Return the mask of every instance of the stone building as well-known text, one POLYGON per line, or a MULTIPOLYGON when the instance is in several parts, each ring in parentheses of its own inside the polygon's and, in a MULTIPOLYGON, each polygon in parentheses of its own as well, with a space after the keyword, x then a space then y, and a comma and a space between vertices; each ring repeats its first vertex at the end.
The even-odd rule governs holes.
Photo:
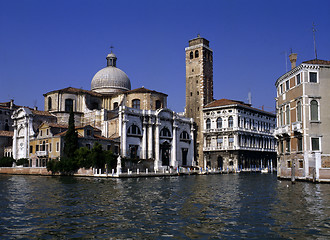
POLYGON ((0 158, 4 157, 2 156, 11 157, 12 155, 12 138, 14 133, 13 128, 13 121, 11 118, 12 113, 21 106, 14 105, 14 100, 12 100, 8 102, 1 102, 0 105, 0 158))
POLYGON ((203 118, 203 112, 202 110, 204 106, 213 101, 213 52, 209 45, 209 41, 203 38, 198 35, 198 37, 189 41, 189 47, 185 48, 186 56, 186 100, 185 115, 190 118, 193 118, 195 122, 195 134, 196 132, 195 140, 196 158, 199 166, 203 166, 203 118))
POLYGON ((276 103, 277 123, 277 127, 275 131, 275 135, 278 139, 279 144, 278 149, 278 176, 285 178, 295 177, 301 179, 326 180, 330 181, 330 112, 329 107, 330 96, 329 92, 330 86, 330 61, 316 59, 303 62, 296 67, 297 54, 292 53, 290 58, 292 69, 277 79, 275 84, 277 91, 276 103))
MULTIPOLYGON (((44 122, 39 126, 37 134, 34 137, 30 138, 29 149, 29 167, 45 167, 47 162, 52 159, 60 159, 63 155, 64 143, 64 139, 67 129, 67 125, 62 125, 54 123, 50 123, 44 122)), ((89 149, 91 149, 96 141, 100 144, 104 150, 111 150, 113 153, 118 154, 119 148, 119 142, 114 139, 109 139, 101 136, 101 132, 100 130, 89 125, 81 127, 75 127, 78 134, 78 147, 86 147, 89 149)))
POLYGON ((226 99, 220 99, 207 104, 203 109, 203 124, 204 144, 203 148, 204 154, 204 168, 215 168, 233 170, 241 169, 264 168, 276 167, 276 142, 273 133, 275 126, 275 115, 271 113, 254 108, 249 104, 243 102, 226 99))
MULTIPOLYGON (((193 122, 192 118, 186 118, 179 114, 167 109, 167 94, 144 88, 131 89, 131 83, 127 75, 121 69, 117 68, 117 57, 111 52, 107 57, 107 66, 96 73, 91 82, 91 90, 85 90, 70 87, 49 92, 44 95, 46 114, 55 121, 49 121, 37 131, 32 127, 38 118, 28 109, 19 110, 14 116, 16 133, 14 135, 14 143, 15 158, 25 158, 28 154, 28 145, 32 148, 31 157, 36 161, 32 161, 32 166, 40 165, 38 158, 49 159, 57 156, 50 156, 48 151, 44 151, 51 140, 39 135, 43 127, 47 126, 55 129, 54 125, 48 125, 52 123, 67 125, 71 109, 74 113, 76 126, 84 127, 89 126, 100 130, 101 137, 108 139, 118 139, 119 144, 118 149, 121 156, 125 158, 138 159, 152 161, 152 165, 155 170, 160 170, 171 167, 190 166, 195 165, 194 158, 194 149, 193 122), (33 140, 33 146, 28 142, 33 140), (39 151, 36 151, 37 145, 39 145, 39 151), (43 150, 40 150, 40 143, 43 150), (42 156, 39 154, 47 154, 42 156)), ((60 135, 48 136, 56 139, 60 140, 60 135)), ((44 165, 45 160, 41 160, 41 166, 44 165)), ((57 143, 53 142, 53 149, 57 143)), ((53 131, 49 128, 49 134, 53 131)))

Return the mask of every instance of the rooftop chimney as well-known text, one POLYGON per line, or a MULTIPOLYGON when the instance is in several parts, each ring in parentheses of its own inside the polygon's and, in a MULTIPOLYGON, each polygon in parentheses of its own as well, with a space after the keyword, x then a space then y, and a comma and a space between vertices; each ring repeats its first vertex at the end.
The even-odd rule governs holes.
POLYGON ((289 57, 291 64, 291 69, 295 68, 296 66, 297 57, 297 53, 291 53, 289 56, 289 57))

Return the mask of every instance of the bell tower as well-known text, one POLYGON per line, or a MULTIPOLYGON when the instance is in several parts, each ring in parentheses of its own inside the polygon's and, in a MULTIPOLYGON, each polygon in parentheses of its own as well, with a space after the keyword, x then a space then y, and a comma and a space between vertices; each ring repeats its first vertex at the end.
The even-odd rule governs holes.
POLYGON ((196 142, 195 150, 197 163, 200 167, 203 167, 203 129, 203 107, 213 101, 213 51, 209 47, 209 41, 199 35, 195 38, 189 41, 189 47, 185 47, 186 57, 186 102, 185 113, 186 117, 193 118, 195 122, 196 126, 195 125, 196 134, 195 138, 196 142))

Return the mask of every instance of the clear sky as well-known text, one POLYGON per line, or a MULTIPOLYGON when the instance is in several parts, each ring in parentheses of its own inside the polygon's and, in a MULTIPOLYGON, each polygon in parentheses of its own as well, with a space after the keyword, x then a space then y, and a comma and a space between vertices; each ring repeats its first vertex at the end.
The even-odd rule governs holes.
MULTIPOLYGON (((276 90, 274 84, 277 78, 286 72, 286 57, 292 51, 298 53, 298 63, 315 58, 311 23, 315 22, 318 59, 330 60, 330 0, 270 1, 243 1, 233 0, 201 1, 191 0, 187 1, 125 0, 118 1, 106 0, 78 0, 52 1, 20 0, 12 1, 0 0, 0 102, 9 101, 12 97, 17 105, 34 106, 44 109, 43 93, 71 86, 90 90, 90 83, 95 73, 106 65, 106 56, 110 51, 111 44, 115 47, 113 51, 118 57, 117 66, 128 74, 133 88, 143 87, 168 94, 168 108, 178 112, 184 111, 185 101, 185 49, 188 45, 188 41, 199 34, 209 40, 214 55, 214 98, 218 99, 225 98, 246 101, 251 90, 253 106, 258 108, 263 105, 266 111, 274 111, 276 90)), ((291 65, 288 59, 287 66, 289 71, 291 65)))

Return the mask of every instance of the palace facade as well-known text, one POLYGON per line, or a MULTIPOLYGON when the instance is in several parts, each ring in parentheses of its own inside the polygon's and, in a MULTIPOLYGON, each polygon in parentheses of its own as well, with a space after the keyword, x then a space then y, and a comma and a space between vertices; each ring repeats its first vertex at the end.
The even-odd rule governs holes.
POLYGON ((275 84, 277 91, 276 103, 277 119, 277 127, 274 131, 279 143, 278 152, 278 176, 285 178, 293 178, 318 181, 328 179, 330 182, 330 113, 329 106, 330 96, 329 92, 330 86, 330 61, 316 59, 303 62, 296 67, 297 54, 292 53, 290 58, 292 69, 277 79, 275 84))
POLYGON ((251 107, 251 105, 243 102, 226 99, 222 99, 211 102, 203 108, 203 126, 204 144, 203 148, 204 154, 204 167, 212 168, 227 169, 231 171, 239 169, 259 169, 276 167, 276 141, 273 135, 275 124, 275 114, 267 112, 251 107))

